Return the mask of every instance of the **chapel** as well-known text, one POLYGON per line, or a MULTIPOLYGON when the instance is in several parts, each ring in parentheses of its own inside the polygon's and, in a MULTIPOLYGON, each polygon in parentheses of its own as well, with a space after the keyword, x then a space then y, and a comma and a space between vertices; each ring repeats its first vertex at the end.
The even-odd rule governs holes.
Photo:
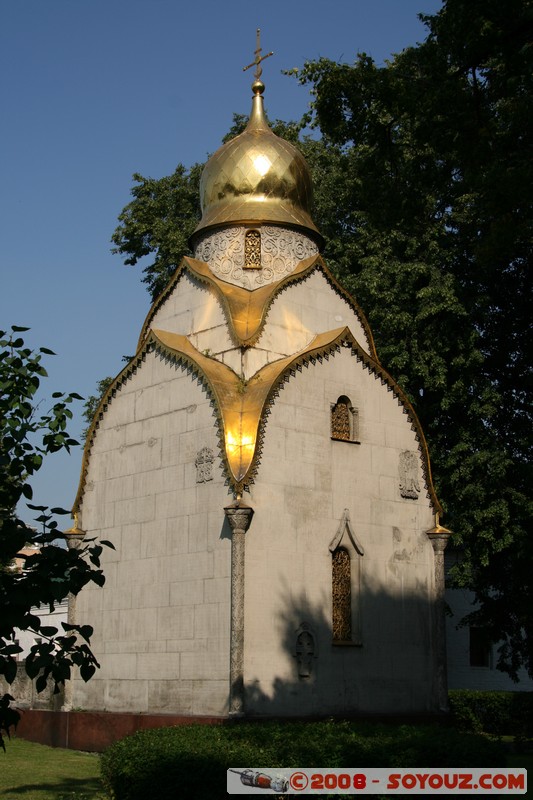
POLYGON ((105 587, 87 586, 71 604, 70 619, 95 627, 91 646, 101 667, 87 684, 76 678, 68 696, 71 707, 112 712, 266 716, 435 713, 446 708, 443 554, 449 532, 439 525, 440 504, 434 491, 425 437, 409 398, 381 365, 364 312, 331 274, 321 255, 323 239, 313 220, 311 175, 300 150, 274 134, 266 121, 258 46, 251 115, 245 131, 221 147, 206 164, 201 181, 202 217, 190 241, 194 257, 185 257, 142 324, 136 353, 105 393, 89 431, 74 510, 77 522, 69 534, 72 546, 94 535, 114 543, 103 553, 105 587))

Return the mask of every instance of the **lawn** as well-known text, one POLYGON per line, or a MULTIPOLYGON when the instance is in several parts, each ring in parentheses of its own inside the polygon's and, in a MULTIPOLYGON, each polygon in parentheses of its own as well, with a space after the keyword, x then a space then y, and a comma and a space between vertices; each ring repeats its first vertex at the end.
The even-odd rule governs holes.
POLYGON ((18 739, 6 740, 6 754, 0 748, 0 799, 5 800, 105 800, 106 796, 101 787, 100 778, 99 757, 94 754, 52 748, 18 739))
MULTIPOLYGON (((5 800, 108 800, 101 786, 98 755, 47 747, 15 738, 7 741, 7 753, 0 752, 0 799, 5 800)), ((508 759, 508 767, 527 767, 529 776, 533 775, 533 754, 509 754, 508 759)), ((533 797, 531 788, 523 798, 533 797)), ((496 800, 497 795, 490 795, 496 800)))

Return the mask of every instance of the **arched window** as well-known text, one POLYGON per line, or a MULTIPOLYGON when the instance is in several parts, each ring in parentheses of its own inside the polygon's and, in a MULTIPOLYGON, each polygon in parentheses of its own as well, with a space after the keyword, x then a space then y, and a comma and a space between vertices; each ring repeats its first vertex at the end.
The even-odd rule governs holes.
POLYGON ((339 547, 332 553, 332 629, 334 642, 349 642, 352 638, 352 613, 351 608, 352 604, 351 587, 351 560, 348 551, 343 547, 339 547))
POLYGON ((346 396, 340 396, 335 404, 331 405, 331 438, 335 440, 357 442, 358 438, 358 412, 352 405, 350 399, 346 396))
POLYGON ((361 646, 361 584, 363 548, 355 533, 351 523, 348 509, 345 508, 336 534, 328 546, 332 559, 332 641, 334 645, 344 645, 361 646))
POLYGON ((244 267, 250 269, 261 269, 261 235, 259 231, 254 229, 246 231, 245 237, 244 258, 244 267))

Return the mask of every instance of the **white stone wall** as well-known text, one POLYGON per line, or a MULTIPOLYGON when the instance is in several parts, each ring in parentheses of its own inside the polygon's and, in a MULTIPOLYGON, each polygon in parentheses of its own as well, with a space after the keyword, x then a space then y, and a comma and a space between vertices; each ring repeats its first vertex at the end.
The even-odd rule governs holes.
POLYGON ((220 468, 212 409, 204 391, 187 371, 150 352, 134 376, 119 390, 101 421, 91 453, 85 493, 81 508, 81 522, 88 535, 95 534, 114 543, 116 551, 105 550, 103 565, 107 580, 104 589, 86 588, 77 601, 78 620, 95 626, 94 651, 102 667, 88 684, 76 680, 73 701, 75 707, 121 711, 203 713, 224 713, 228 699, 230 541, 224 528, 223 506, 230 500, 220 468), (197 483, 195 460, 201 447, 211 447, 215 455, 212 481, 197 483))
MULTIPOLYGON (((49 607, 32 608, 31 613, 39 617, 43 626, 52 626, 58 629, 59 635, 65 633, 61 622, 67 622, 68 604, 66 600, 55 605, 55 610, 51 613, 49 607)), ((22 652, 16 656, 18 661, 24 660, 39 637, 33 631, 25 630, 19 630, 16 637, 19 644, 22 648, 22 652)))
MULTIPOLYGON (((408 417, 388 387, 366 369, 346 348, 296 373, 280 391, 267 420, 263 450, 255 482, 244 498, 256 511, 246 538, 245 611, 245 682, 247 710, 253 713, 416 712, 435 710, 433 619, 434 567, 432 547, 424 532, 435 523, 424 484, 418 445, 408 417), (362 547, 360 600, 356 604, 361 621, 361 645, 331 645, 331 543, 346 508, 362 547), (330 407, 344 394, 359 412, 359 443, 331 441, 330 407), (310 625, 317 639, 310 678, 299 677, 294 638, 302 623, 310 625), (417 499, 402 498, 399 483, 400 453, 408 451, 416 453, 420 493, 417 499)), ((104 589, 86 588, 77 600, 78 621, 95 626, 94 651, 103 667, 87 686, 77 679, 72 703, 76 708, 224 715, 228 710, 229 668, 231 534, 222 509, 232 501, 218 454, 218 440, 213 410, 198 378, 169 359, 151 353, 116 394, 100 422, 91 451, 80 522, 83 529, 115 543, 116 551, 105 551, 104 568, 107 579, 104 589), (215 453, 211 480, 199 483, 195 459, 205 446, 215 453)), ((193 344, 250 378, 264 364, 304 348, 316 333, 348 326, 363 348, 368 349, 365 332, 356 314, 317 271, 309 278, 281 292, 274 300, 257 346, 243 353, 231 341, 223 311, 212 290, 185 274, 152 320, 152 327, 188 335, 193 344)))
POLYGON ((419 451, 409 420, 393 395, 344 348, 340 353, 297 374, 284 386, 269 416, 259 474, 247 501, 256 511, 246 539, 245 676, 248 709, 260 713, 319 713, 355 711, 380 712, 418 712, 434 710, 432 618, 433 576, 433 547, 424 532, 433 526, 433 514, 424 490, 420 463, 419 482, 422 490, 418 500, 403 499, 399 492, 398 465, 401 450, 419 451), (363 548, 360 603, 362 646, 331 645, 331 554, 328 548, 347 507, 357 536, 363 548), (361 445, 330 439, 330 405, 345 393, 359 410, 361 445), (316 634, 318 647, 311 679, 299 678, 294 650, 296 631, 302 622, 309 624, 316 634))
POLYGON ((250 356, 264 364, 281 357, 295 353, 305 348, 316 334, 345 327, 349 327, 356 340, 367 353, 370 349, 365 331, 358 317, 348 303, 335 292, 321 272, 317 270, 301 282, 289 286, 277 295, 269 311, 264 328, 250 356))
POLYGON ((460 620, 475 609, 474 601, 475 597, 474 593, 463 589, 447 589, 446 598, 452 615, 446 618, 447 636, 448 683, 449 689, 465 689, 511 691, 533 691, 533 681, 528 676, 526 670, 520 670, 518 683, 514 682, 507 674, 495 668, 498 659, 497 644, 492 646, 488 667, 470 666, 470 642, 468 626, 458 627, 460 620))
POLYGON ((180 279, 167 299, 151 320, 151 328, 164 330, 188 336, 192 344, 202 353, 206 353, 218 359, 249 379, 266 364, 304 349, 316 334, 348 326, 363 350, 370 352, 370 346, 363 326, 357 315, 347 302, 335 292, 321 272, 317 270, 304 280, 289 286, 275 297, 268 312, 265 324, 256 345, 242 352, 231 339, 222 307, 214 291, 186 273, 180 279))

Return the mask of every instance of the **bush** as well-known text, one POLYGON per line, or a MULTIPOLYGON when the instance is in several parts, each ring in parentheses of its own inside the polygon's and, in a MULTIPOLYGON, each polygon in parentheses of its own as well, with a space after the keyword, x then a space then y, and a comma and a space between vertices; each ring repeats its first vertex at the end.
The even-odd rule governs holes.
POLYGON ((226 794, 226 770, 230 767, 280 768, 285 767, 460 767, 501 766, 505 765, 505 756, 499 744, 482 737, 436 726, 386 725, 364 723, 327 721, 310 723, 278 722, 236 723, 217 726, 190 725, 139 732, 114 744, 102 755, 101 766, 104 785, 115 800, 143 800, 153 796, 156 786, 158 800, 175 800, 176 796, 206 800, 226 794))
POLYGON ((449 694, 453 722, 459 730, 488 733, 499 736, 506 735, 512 735, 520 737, 533 737, 533 692, 512 692, 461 690, 452 690, 449 694))

